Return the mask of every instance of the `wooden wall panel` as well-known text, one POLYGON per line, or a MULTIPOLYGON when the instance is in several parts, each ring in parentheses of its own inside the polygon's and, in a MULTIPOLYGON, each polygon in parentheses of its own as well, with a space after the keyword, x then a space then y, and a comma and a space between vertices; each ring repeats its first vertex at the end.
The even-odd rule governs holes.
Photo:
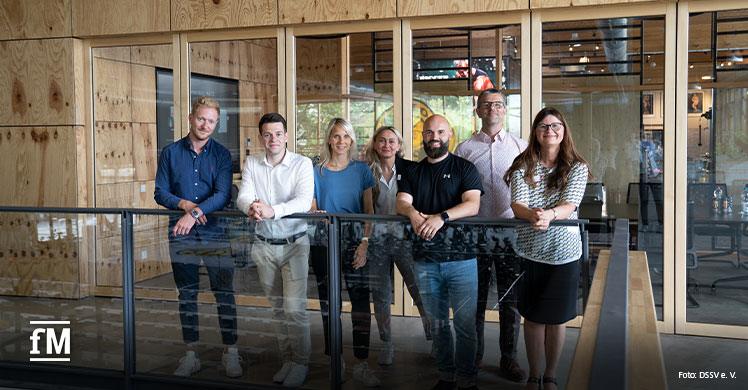
POLYGON ((277 48, 275 39, 264 39, 260 40, 243 41, 239 48, 240 72, 240 79, 255 82, 271 84, 277 85, 277 57, 276 52, 277 48))
POLYGON ((0 181, 5 187, 0 193, 0 204, 23 206, 48 206, 71 207, 77 206, 77 193, 76 136, 74 127, 5 127, 0 129, 0 168, 0 181))
MULTIPOLYGON (((96 184, 102 184, 134 181, 133 155, 133 146, 132 139, 133 135, 132 124, 129 122, 111 122, 97 121, 95 124, 95 135, 96 184)), ((107 207, 99 202, 97 198, 97 207, 107 207)))
POLYGON ((72 0, 73 35, 82 37, 91 36, 156 32, 170 31, 170 9, 169 0, 72 0))
POLYGON ((448 15, 465 13, 506 11, 528 9, 529 5, 529 0, 504 0, 500 1, 492 0, 400 0, 398 3, 398 8, 397 17, 403 17, 441 15, 448 15))
POLYGON ((129 63, 104 59, 94 58, 93 60, 94 74, 93 78, 94 118, 97 121, 119 121, 130 122, 132 118, 131 112, 132 106, 131 83, 131 72, 129 63))
POLYGON ((190 30, 272 25, 278 24, 277 5, 277 0, 171 0, 171 8, 172 30, 190 30))
POLYGON ((278 0, 278 4, 280 24, 290 24, 341 21, 349 21, 375 19, 393 18, 397 16, 397 9, 396 0, 278 0))
POLYGON ((132 96, 132 122, 139 122, 156 123, 156 80, 154 67, 131 64, 132 96))
MULTIPOLYGON (((157 136, 155 123, 134 123, 132 131, 132 154, 134 170, 134 179, 138 181, 150 180, 154 180, 157 167, 157 145, 156 138, 157 136)), ((152 208, 159 207, 154 203, 152 208)), ((153 191, 150 193, 152 198, 153 191)))
POLYGON ((556 8, 561 7, 584 6, 604 5, 647 2, 651 2, 653 0, 530 0, 530 8, 534 9, 541 8, 556 8))
POLYGON ((151 45, 131 46, 131 62, 135 64, 141 64, 170 69, 173 69, 173 52, 171 44, 166 44, 162 45, 151 45))
POLYGON ((27 39, 61 37, 71 37, 71 17, 70 0, 3 0, 0 4, 0 39, 27 39))
POLYGON ((340 67, 341 47, 341 39, 322 40, 298 38, 297 43, 296 61, 297 81, 297 94, 299 102, 303 102, 307 98, 317 99, 325 96, 335 98, 340 96, 342 83, 340 67))
POLYGON ((6 126, 27 125, 39 125, 52 126, 82 124, 75 122, 75 75, 73 61, 73 38, 57 39, 10 41, 0 41, 0 52, 4 53, 0 58, 0 92, 0 122, 6 126))
POLYGON ((241 41, 221 41, 219 42, 210 42, 194 43, 190 44, 190 71, 196 73, 211 75, 233 79, 240 79, 240 51, 241 41))
POLYGON ((95 58, 99 58, 113 60, 123 62, 130 62, 131 54, 131 46, 116 46, 114 47, 101 47, 92 49, 92 56, 95 58))

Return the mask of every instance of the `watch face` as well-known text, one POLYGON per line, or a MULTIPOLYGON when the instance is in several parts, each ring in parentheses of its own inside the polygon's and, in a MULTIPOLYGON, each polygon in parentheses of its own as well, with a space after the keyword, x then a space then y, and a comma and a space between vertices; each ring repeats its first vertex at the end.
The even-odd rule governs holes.
POLYGON ((198 211, 193 209, 191 212, 191 214, 195 219, 199 218, 200 215, 198 211))

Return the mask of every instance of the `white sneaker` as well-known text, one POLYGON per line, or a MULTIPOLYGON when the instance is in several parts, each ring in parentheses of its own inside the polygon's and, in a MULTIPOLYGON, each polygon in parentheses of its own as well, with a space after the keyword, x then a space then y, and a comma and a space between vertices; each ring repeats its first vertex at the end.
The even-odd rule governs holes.
POLYGON ((290 364, 291 367, 283 383, 283 387, 299 387, 303 385, 306 379, 308 372, 308 366, 295 363, 290 364))
POLYGON ((394 356, 394 347, 391 341, 389 341, 384 344, 379 354, 378 359, 378 364, 383 366, 387 366, 392 365, 394 356))
POLYGON ((353 371, 353 377, 354 379, 363 383, 368 387, 378 387, 381 385, 380 381, 368 367, 368 363, 364 361, 354 366, 353 371))
POLYGON ((231 347, 228 352, 224 353, 222 357, 222 363, 227 377, 234 378, 241 377, 243 374, 243 370, 241 364, 242 359, 239 355, 237 350, 231 347))
POLYGON ((283 383, 287 376, 288 376, 290 369, 291 371, 292 362, 284 362, 281 368, 273 377, 273 382, 278 383, 283 383))
POLYGON ((199 371, 201 367, 199 359, 194 351, 187 351, 185 356, 180 359, 178 368, 174 371, 174 375, 184 377, 188 377, 195 373, 199 371))

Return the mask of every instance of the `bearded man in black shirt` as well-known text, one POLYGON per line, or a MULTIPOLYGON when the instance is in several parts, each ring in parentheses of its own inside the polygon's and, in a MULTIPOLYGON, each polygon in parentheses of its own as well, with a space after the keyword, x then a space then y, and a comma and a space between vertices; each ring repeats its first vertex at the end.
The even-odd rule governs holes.
POLYGON ((471 162, 448 152, 448 145, 453 133, 447 119, 439 115, 433 115, 426 120, 423 127, 423 146, 428 157, 413 166, 398 182, 397 213, 408 217, 417 236, 413 244, 416 275, 424 306, 432 322, 432 334, 440 378, 434 389, 477 389, 475 382, 476 376, 475 357, 477 342, 475 323, 477 303, 477 281, 476 240, 467 228, 452 224, 445 226, 445 222, 476 215, 479 211, 480 197, 483 191, 481 178, 476 168, 471 162), (450 306, 453 310, 456 343, 453 342, 449 316, 450 306))

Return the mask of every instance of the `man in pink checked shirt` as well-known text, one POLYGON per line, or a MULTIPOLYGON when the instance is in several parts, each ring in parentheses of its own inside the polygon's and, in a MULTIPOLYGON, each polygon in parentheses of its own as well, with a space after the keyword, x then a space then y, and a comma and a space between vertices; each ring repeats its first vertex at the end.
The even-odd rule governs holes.
MULTIPOLYGON (((515 218, 510 206, 511 196, 510 189, 503 179, 504 175, 514 160, 527 146, 527 142, 509 133, 504 128, 504 119, 507 111, 505 95, 499 90, 492 88, 485 90, 479 95, 475 111, 482 123, 481 131, 475 134, 469 139, 458 145, 455 154, 472 162, 477 168, 481 176, 485 193, 481 200, 479 216, 490 218, 515 218)), ((476 366, 481 367, 484 349, 484 323, 492 270, 496 273, 497 289, 500 297, 508 290, 507 294, 499 303, 500 327, 500 372, 505 378, 515 382, 524 381, 525 373, 516 361, 520 316, 517 307, 517 296, 512 286, 520 272, 519 259, 505 240, 501 239, 494 230, 489 228, 486 233, 485 245, 488 253, 478 254, 478 300, 476 318, 476 326, 478 342, 476 353, 476 366)))

